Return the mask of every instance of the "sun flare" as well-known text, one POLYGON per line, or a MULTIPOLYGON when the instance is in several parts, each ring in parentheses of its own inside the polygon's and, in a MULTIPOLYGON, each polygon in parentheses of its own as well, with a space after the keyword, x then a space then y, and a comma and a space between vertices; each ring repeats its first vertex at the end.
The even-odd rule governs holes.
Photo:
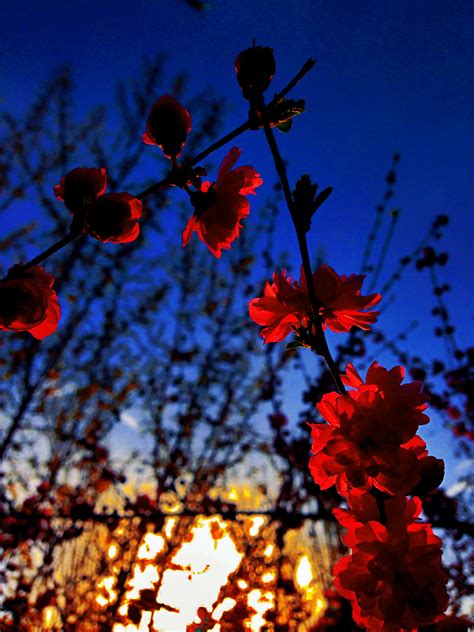
MULTIPOLYGON (((178 515, 167 516, 159 532, 148 531, 141 536, 134 553, 128 580, 119 598, 117 580, 120 570, 120 560, 127 552, 130 546, 122 526, 116 530, 117 540, 110 540, 105 549, 110 571, 97 582, 96 606, 105 613, 119 599, 120 603, 116 604, 117 617, 112 628, 113 632, 177 632, 203 629, 215 632, 228 628, 234 608, 241 612, 242 629, 257 632, 268 629, 268 613, 278 607, 282 609, 280 615, 291 621, 291 607, 278 596, 282 583, 293 582, 301 603, 307 610, 306 623, 301 611, 294 630, 304 631, 307 623, 316 621, 326 606, 322 587, 313 558, 306 554, 302 537, 295 534, 296 548, 290 540, 290 551, 282 556, 282 552, 276 544, 275 532, 265 514, 237 514, 235 521, 227 521, 218 515, 206 517, 184 518, 178 515), (255 558, 255 563, 246 557, 251 550, 255 558)), ((241 499, 240 489, 231 488, 227 498, 241 499)), ((44 613, 44 629, 50 629, 51 613, 44 613)))

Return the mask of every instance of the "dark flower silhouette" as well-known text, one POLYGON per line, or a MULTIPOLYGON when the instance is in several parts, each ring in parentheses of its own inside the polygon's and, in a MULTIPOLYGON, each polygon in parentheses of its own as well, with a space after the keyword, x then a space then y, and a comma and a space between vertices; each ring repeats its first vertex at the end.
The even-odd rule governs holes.
POLYGON ((266 91, 275 73, 276 69, 275 61, 272 48, 259 46, 254 46, 240 52, 235 59, 234 66, 238 82, 241 87, 244 98, 249 99, 266 91))
POLYGON ((58 200, 63 201, 66 207, 73 213, 77 213, 84 212, 87 207, 99 196, 104 194, 107 186, 107 177, 105 168, 85 168, 79 167, 68 172, 65 176, 61 178, 60 184, 54 186, 54 192, 58 200))
POLYGON ((107 183, 106 169, 101 168, 75 168, 62 178, 60 184, 54 187, 54 193, 59 200, 63 201, 69 210, 75 214, 72 227, 97 239, 104 242, 127 243, 136 239, 140 232, 138 223, 142 210, 142 202, 127 192, 105 194, 107 183))
POLYGON ((133 241, 138 237, 140 231, 138 220, 141 216, 142 209, 142 205, 141 201, 126 192, 101 195, 88 210, 85 223, 85 231, 93 237, 103 242, 126 243, 133 241))
POLYGON ((180 155, 182 149, 186 141, 187 136, 191 129, 191 117, 189 111, 183 106, 173 97, 169 95, 163 95, 156 101, 151 110, 146 125, 146 130, 142 137, 145 143, 160 146, 166 158, 175 158, 180 155))
POLYGON ((10 275, 0 281, 0 330, 11 331, 29 331, 36 339, 42 339, 55 331, 60 317, 60 308, 56 293, 52 288, 54 281, 53 275, 48 274, 41 266, 36 266, 26 271, 14 268, 10 270, 10 275))

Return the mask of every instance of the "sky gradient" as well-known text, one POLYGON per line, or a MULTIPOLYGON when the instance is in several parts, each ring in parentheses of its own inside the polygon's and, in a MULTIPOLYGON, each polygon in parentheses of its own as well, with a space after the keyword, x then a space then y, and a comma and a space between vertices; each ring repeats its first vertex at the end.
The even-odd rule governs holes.
MULTIPOLYGON (((232 70, 234 55, 253 41, 274 47, 278 70, 271 89, 282 87, 309 56, 319 60, 314 70, 292 93, 307 100, 307 112, 297 120, 291 134, 279 137, 281 150, 287 160, 291 182, 307 171, 323 186, 334 185, 334 194, 318 215, 312 240, 314 248, 324 246, 329 260, 336 265, 342 247, 346 263, 343 271, 355 270, 360 262, 360 242, 372 220, 372 209, 381 196, 392 151, 400 151, 399 183, 394 204, 403 211, 394 252, 396 258, 424 233, 434 213, 448 213, 452 219, 444 245, 460 258, 451 260, 447 270, 457 276, 457 287, 472 279, 472 187, 474 132, 474 36, 474 5, 466 2, 431 2, 428 10, 425 2, 360 2, 341 1, 332 3, 301 0, 295 3, 276 1, 209 2, 209 10, 197 13, 182 1, 126 0, 67 4, 54 0, 42 3, 21 0, 2 7, 5 27, 0 46, 0 107, 21 113, 38 87, 60 63, 72 65, 79 108, 89 108, 102 102, 113 107, 114 81, 137 74, 141 57, 163 51, 170 59, 170 70, 186 70, 191 76, 191 86, 198 90, 210 85, 229 102, 226 129, 244 120, 246 109, 232 70)), ((268 182, 273 182, 273 172, 262 134, 248 134, 238 140, 243 149, 242 161, 250 160, 268 182)), ((270 193, 269 188, 258 191, 262 195, 270 193)))
MULTIPOLYGON (((359 272, 364 240, 373 220, 373 210, 384 192, 384 178, 395 150, 402 155, 393 207, 401 209, 401 220, 387 264, 388 270, 422 238, 436 214, 448 214, 451 221, 439 246, 451 255, 442 277, 454 287, 448 298, 461 348, 472 342, 473 305, 472 296, 473 261, 472 250, 473 227, 472 194, 474 131, 474 3, 463 1, 443 2, 370 0, 354 4, 353 0, 284 2, 279 0, 209 0, 209 9, 199 13, 178 0, 126 0, 68 3, 52 0, 43 3, 20 0, 2 6, 3 30, 0 46, 0 108, 21 114, 44 79, 60 64, 72 65, 78 107, 86 109, 102 103, 113 107, 115 81, 137 74, 141 57, 163 51, 169 59, 169 75, 182 70, 189 72, 191 92, 210 86, 228 102, 225 130, 245 120, 247 110, 233 73, 233 60, 239 51, 251 45, 253 39, 274 49, 278 70, 268 95, 282 87, 309 56, 318 60, 316 67, 290 95, 307 100, 307 112, 296 120, 291 134, 278 136, 279 147, 287 160, 291 183, 307 172, 323 187, 333 185, 334 193, 314 219, 309 245, 313 253, 322 248, 328 263, 341 273, 359 272)), ((386 313, 384 324, 396 333, 415 317, 423 319, 430 332, 435 324, 429 313, 433 303, 426 276, 410 271, 399 293, 396 306, 386 313)), ((260 188, 258 197, 270 196, 275 175, 262 134, 247 134, 235 143, 244 150, 239 164, 253 164, 268 185, 260 188)), ((289 251, 289 258, 296 267, 296 240, 288 219, 283 221, 281 245, 289 251)), ((419 331, 416 345, 430 344, 419 331)), ((214 158, 219 162, 226 150, 219 151, 214 158)), ((245 224, 251 230, 251 216, 245 224)))

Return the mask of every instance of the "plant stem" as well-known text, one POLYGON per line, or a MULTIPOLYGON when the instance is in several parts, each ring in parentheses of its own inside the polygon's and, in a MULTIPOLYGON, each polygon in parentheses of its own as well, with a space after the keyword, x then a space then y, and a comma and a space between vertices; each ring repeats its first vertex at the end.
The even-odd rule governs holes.
POLYGON ((346 390, 342 381, 337 367, 330 352, 324 332, 320 315, 320 309, 322 305, 316 294, 309 255, 305 231, 301 228, 301 224, 298 220, 298 210, 295 206, 288 179, 285 165, 282 159, 272 130, 269 123, 262 95, 259 104, 266 138, 272 154, 276 169, 282 185, 284 195, 297 236, 312 312, 312 317, 317 343, 317 349, 312 350, 324 358, 339 393, 345 394, 346 390))
MULTIPOLYGON (((51 246, 35 257, 26 263, 21 265, 16 268, 22 271, 26 271, 42 262, 47 258, 61 249, 76 239, 76 238, 83 233, 75 232, 69 232, 68 234, 59 240, 51 246)), ((13 271, 13 276, 15 273, 15 268, 13 271)))
MULTIPOLYGON (((177 169, 175 164, 169 175, 165 178, 147 188, 135 195, 136 199, 143 200, 160 191, 177 184, 177 174, 179 173, 181 177, 209 155, 241 134, 250 128, 250 117, 249 119, 228 133, 197 155, 182 165, 177 169)), ((67 235, 25 264, 16 268, 25 271, 38 264, 76 239, 79 235, 84 233, 70 231, 67 235)), ((267 107, 270 108, 280 101, 312 68, 316 62, 310 58, 303 65, 296 75, 290 81, 273 99, 267 107)))
POLYGON ((297 84, 314 66, 316 64, 316 60, 309 58, 303 65, 299 72, 295 76, 274 98, 270 103, 268 107, 271 107, 281 100, 289 92, 294 88, 297 84))
MULTIPOLYGON (((197 155, 185 163, 180 168, 180 172, 184 173, 192 168, 212 153, 246 131, 250 128, 250 119, 249 119, 228 133, 197 155)), ((310 58, 304 63, 302 67, 292 80, 275 96, 267 107, 269 109, 284 98, 284 97, 312 68, 316 62, 310 58)), ((159 191, 174 185, 173 173, 168 176, 168 177, 140 192, 135 197, 142 200, 159 191)))

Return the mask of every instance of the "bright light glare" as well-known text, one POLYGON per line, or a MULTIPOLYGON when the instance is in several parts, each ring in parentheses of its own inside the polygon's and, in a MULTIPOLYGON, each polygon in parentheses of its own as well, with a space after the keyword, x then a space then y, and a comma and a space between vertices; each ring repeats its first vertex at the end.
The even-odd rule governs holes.
POLYGON ((237 569, 243 557, 237 550, 224 522, 214 516, 212 519, 200 518, 197 525, 192 529, 193 540, 183 543, 171 560, 175 568, 165 570, 162 585, 158 594, 158 601, 180 612, 161 609, 154 613, 153 622, 156 630, 184 630, 188 624, 193 622, 199 606, 210 610, 222 587, 227 583, 229 575, 237 569), (222 537, 214 540, 210 524, 217 521, 222 531, 222 537))
POLYGON ((254 609, 256 613, 250 617, 249 624, 249 629, 253 632, 259 632, 264 629, 267 622, 264 617, 264 614, 269 610, 274 607, 275 596, 274 593, 267 591, 265 593, 258 589, 254 589, 248 593, 248 603, 250 607, 254 609))
POLYGON ((313 578, 313 573, 310 561, 306 555, 303 555, 298 561, 295 574, 296 583, 300 588, 304 588, 308 586, 311 582, 313 578))
POLYGON ((150 560, 155 558, 157 554, 163 551, 165 547, 165 539, 160 535, 149 532, 144 536, 144 540, 138 552, 138 559, 146 559, 150 560))
POLYGON ((265 518, 261 516, 256 516, 251 519, 251 525, 249 530, 249 534, 253 537, 256 537, 259 533, 265 522, 265 518))

